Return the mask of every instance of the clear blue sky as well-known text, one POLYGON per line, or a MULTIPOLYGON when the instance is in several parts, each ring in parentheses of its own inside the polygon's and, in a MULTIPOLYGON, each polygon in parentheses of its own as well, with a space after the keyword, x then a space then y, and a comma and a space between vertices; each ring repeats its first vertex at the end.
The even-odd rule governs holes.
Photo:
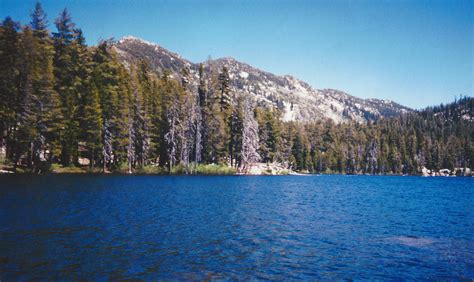
MULTIPOLYGON (((159 44, 194 62, 204 61, 209 55, 213 58, 229 56, 276 74, 291 74, 310 83, 314 88, 337 88, 359 97, 390 99, 405 105, 416 108, 452 101, 459 94, 473 96, 474 64, 474 38, 473 12, 474 0, 460 1, 453 0, 439 1, 394 0, 306 1, 291 0, 279 1, 231 0, 213 1, 171 0, 167 1, 135 0, 42 0, 51 24, 63 7, 67 7, 78 26, 82 28, 89 44, 96 44, 98 39, 119 38, 126 35, 133 35, 159 44)), ((0 17, 11 16, 16 20, 26 23, 36 0, 0 0, 0 17)))

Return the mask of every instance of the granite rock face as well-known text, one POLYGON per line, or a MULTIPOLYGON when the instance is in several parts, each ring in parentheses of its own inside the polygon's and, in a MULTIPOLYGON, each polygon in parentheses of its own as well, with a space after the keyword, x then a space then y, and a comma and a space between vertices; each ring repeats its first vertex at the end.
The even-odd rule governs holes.
MULTIPOLYGON (((276 107, 281 110, 283 121, 309 121, 330 119, 337 123, 353 121, 361 123, 375 120, 380 118, 396 116, 413 110, 388 100, 372 99, 362 99, 334 89, 315 89, 307 83, 289 75, 279 76, 259 69, 229 57, 213 60, 209 60, 203 63, 207 72, 215 75, 225 66, 228 70, 231 81, 231 89, 234 95, 250 94, 260 106, 276 107)), ((189 73, 189 80, 191 87, 197 88, 199 77, 199 63, 193 63, 170 51, 156 44, 135 37, 127 36, 116 42, 114 46, 120 59, 126 66, 144 59, 148 61, 153 71, 161 73, 165 70, 171 71, 173 77, 181 79, 183 69, 187 69, 189 73)))

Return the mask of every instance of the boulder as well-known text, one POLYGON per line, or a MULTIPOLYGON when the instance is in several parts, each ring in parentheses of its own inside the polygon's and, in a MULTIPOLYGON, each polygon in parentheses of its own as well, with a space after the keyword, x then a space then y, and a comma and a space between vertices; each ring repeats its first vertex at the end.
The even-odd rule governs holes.
POLYGON ((464 172, 464 176, 472 176, 472 172, 470 168, 465 168, 464 172))
POLYGON ((275 163, 254 163, 250 165, 246 174, 255 175, 276 175, 287 174, 287 171, 284 165, 279 163, 273 162, 275 163))
POLYGON ((427 177, 427 176, 431 176, 431 171, 425 167, 424 166, 421 168, 422 176, 427 177))
POLYGON ((85 166, 90 165, 90 160, 88 158, 84 158, 80 157, 78 159, 78 163, 81 165, 85 166))
POLYGON ((440 169, 439 172, 440 176, 450 176, 451 172, 451 170, 447 169, 440 169))
POLYGON ((472 173, 470 168, 454 168, 453 174, 457 176, 471 176, 472 173))

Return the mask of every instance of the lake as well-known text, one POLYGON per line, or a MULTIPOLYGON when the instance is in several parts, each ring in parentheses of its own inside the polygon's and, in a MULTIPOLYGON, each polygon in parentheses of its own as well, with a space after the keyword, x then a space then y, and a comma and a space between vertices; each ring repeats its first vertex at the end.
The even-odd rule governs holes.
POLYGON ((275 279, 334 280, 355 278, 360 279, 474 279, 474 178, 434 178, 387 176, 347 176, 341 175, 311 176, 191 176, 47 175, 43 176, 21 175, 0 175, 0 277, 2 281, 37 279, 57 280, 162 279, 200 280, 205 279, 275 279))

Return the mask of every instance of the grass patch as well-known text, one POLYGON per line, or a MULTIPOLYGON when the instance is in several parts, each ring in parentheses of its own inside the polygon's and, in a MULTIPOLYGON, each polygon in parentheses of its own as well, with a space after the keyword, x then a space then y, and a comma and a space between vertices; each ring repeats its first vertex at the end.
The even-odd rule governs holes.
POLYGON ((81 167, 71 166, 67 166, 65 167, 59 164, 52 164, 50 168, 50 172, 53 173, 87 173, 88 171, 88 170, 81 167))
POLYGON ((232 167, 226 166, 228 165, 207 164, 200 164, 196 166, 195 170, 195 174, 210 175, 231 175, 236 173, 236 169, 232 167))
MULTIPOLYGON (((142 174, 162 174, 166 173, 166 170, 163 168, 158 166, 152 165, 148 165, 137 169, 133 171, 133 173, 142 174)), ((127 173, 128 171, 128 166, 126 171, 127 173)))
POLYGON ((179 165, 174 166, 171 171, 170 174, 178 174, 176 175, 183 174, 194 174, 196 169, 196 165, 194 164, 185 165, 181 164, 177 164, 179 165))
POLYGON ((74 166, 63 166, 59 164, 51 164, 49 172, 52 173, 63 174, 67 174, 88 173, 103 173, 102 168, 96 167, 92 169, 91 169, 87 166, 80 167, 74 166))
POLYGON ((232 175, 236 173, 236 169, 235 168, 220 164, 200 164, 192 163, 188 165, 179 164, 172 168, 170 174, 181 175, 187 175, 185 174, 192 175, 232 175))

